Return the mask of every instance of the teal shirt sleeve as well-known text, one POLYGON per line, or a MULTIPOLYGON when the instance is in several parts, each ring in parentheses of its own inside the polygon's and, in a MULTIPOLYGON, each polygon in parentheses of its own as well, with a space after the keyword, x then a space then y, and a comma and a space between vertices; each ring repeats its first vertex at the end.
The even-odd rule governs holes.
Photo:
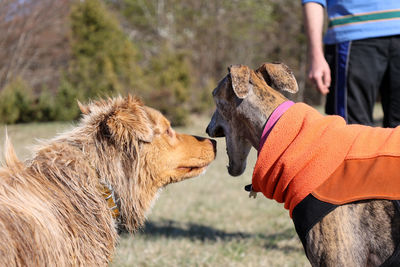
POLYGON ((303 5, 307 3, 312 2, 321 4, 325 9, 326 7, 326 0, 302 0, 302 3, 303 5))

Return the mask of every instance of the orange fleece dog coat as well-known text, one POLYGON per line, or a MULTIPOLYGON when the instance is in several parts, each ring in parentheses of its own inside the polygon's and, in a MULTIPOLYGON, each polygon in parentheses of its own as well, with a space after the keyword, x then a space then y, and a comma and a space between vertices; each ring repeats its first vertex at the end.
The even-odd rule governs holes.
POLYGON ((252 185, 253 191, 262 192, 266 197, 284 204, 285 208, 289 209, 291 217, 295 206, 310 193, 319 200, 335 204, 343 204, 364 199, 400 199, 400 126, 394 129, 373 127, 358 125, 347 125, 342 117, 336 116, 323 116, 313 108, 303 103, 297 103, 292 106, 279 118, 259 152, 252 179, 252 185))

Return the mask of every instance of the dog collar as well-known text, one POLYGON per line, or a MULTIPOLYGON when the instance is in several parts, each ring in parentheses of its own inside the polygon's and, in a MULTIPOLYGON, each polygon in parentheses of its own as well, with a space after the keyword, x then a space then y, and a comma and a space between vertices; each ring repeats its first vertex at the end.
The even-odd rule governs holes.
POLYGON ((102 184, 101 192, 103 196, 107 203, 108 207, 112 214, 112 216, 115 220, 116 219, 119 217, 120 213, 117 205, 113 188, 111 186, 102 184))
POLYGON ((260 139, 258 150, 258 155, 267 138, 273 128, 279 119, 294 103, 293 101, 286 101, 281 104, 275 109, 267 120, 267 121, 260 139))
MULTIPOLYGON (((119 218, 120 214, 119 210, 115 196, 114 191, 111 185, 103 184, 105 183, 101 183, 98 187, 98 189, 107 203, 107 205, 112 215, 113 219, 117 220, 119 218)), ((98 169, 96 168, 88 161, 89 162, 89 166, 93 167, 92 168, 97 174, 100 178, 100 175, 98 169)), ((82 147, 78 146, 75 144, 70 144, 76 147, 86 155, 82 147)))

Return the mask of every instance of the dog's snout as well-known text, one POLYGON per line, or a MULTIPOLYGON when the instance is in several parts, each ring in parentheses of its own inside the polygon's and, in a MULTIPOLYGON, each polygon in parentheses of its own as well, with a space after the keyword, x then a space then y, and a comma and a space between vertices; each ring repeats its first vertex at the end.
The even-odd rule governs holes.
POLYGON ((216 153, 217 143, 215 140, 201 137, 197 136, 192 136, 195 138, 199 141, 201 142, 205 141, 210 143, 213 147, 214 153, 216 153))
POLYGON ((214 140, 213 139, 209 139, 211 142, 213 146, 214 153, 218 152, 217 151, 217 142, 214 140))
POLYGON ((218 110, 216 110, 213 115, 209 124, 208 125, 206 129, 206 133, 211 137, 225 137, 225 135, 223 129, 218 122, 220 120, 220 116, 218 110))
POLYGON ((214 128, 211 124, 211 123, 207 126, 206 130, 206 134, 207 132, 208 136, 212 137, 216 137, 214 134, 214 129, 212 128, 214 128))
POLYGON ((214 146, 216 146, 217 142, 215 140, 211 139, 209 139, 213 145, 214 146))
POLYGON ((206 140, 207 138, 202 137, 198 136, 193 136, 194 138, 201 142, 202 141, 206 140))
POLYGON ((206 133, 210 136, 211 136, 210 133, 210 125, 208 125, 206 129, 206 133))
POLYGON ((214 137, 225 137, 224 129, 220 126, 216 126, 218 127, 215 127, 213 133, 212 131, 212 135, 209 136, 214 137))
POLYGON ((218 126, 214 127, 210 127, 210 125, 209 125, 206 130, 206 132, 209 136, 214 138, 219 137, 225 137, 224 131, 222 127, 218 126))

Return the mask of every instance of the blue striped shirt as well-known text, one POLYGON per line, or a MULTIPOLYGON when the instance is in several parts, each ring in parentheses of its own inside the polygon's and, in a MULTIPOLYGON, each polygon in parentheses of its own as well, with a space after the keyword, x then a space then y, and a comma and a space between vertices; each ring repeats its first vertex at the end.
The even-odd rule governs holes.
POLYGON ((327 31, 324 38, 324 43, 329 44, 333 44, 347 41, 385 36, 396 35, 400 35, 400 0, 302 0, 303 4, 310 2, 320 3, 327 11, 329 22, 327 31))

